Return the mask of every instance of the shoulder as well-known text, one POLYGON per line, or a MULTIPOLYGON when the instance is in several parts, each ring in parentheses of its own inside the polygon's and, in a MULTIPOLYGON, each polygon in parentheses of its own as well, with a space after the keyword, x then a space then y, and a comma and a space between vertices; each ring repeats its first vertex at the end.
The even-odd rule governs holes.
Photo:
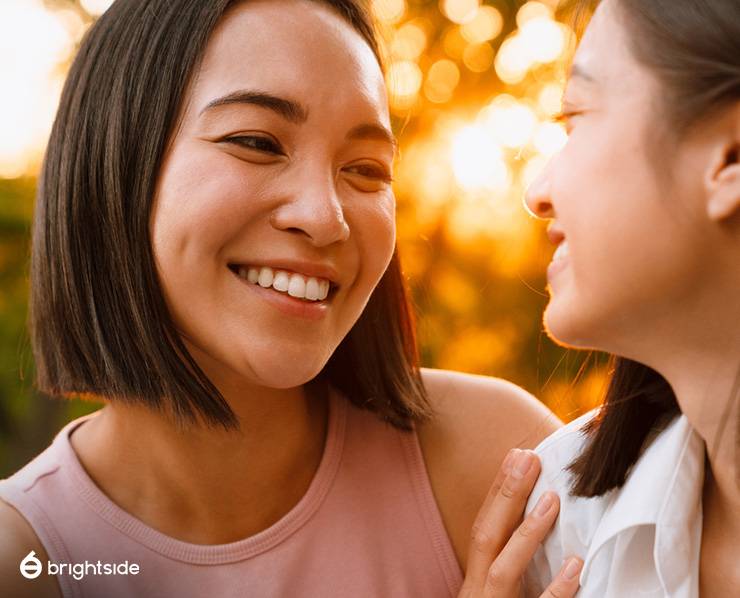
POLYGON ((31 551, 35 551, 35 555, 43 564, 48 560, 48 556, 43 546, 28 521, 14 508, 0 499, 0 567, 0 579, 5 592, 9 595, 20 598, 29 597, 37 598, 56 597, 61 595, 55 578, 44 573, 34 580, 26 580, 20 573, 20 563, 31 551))
POLYGON ((531 448, 560 427, 561 423, 546 407, 530 394, 516 385, 500 379, 440 370, 424 369, 422 375, 434 413, 431 419, 419 425, 417 429, 430 480, 445 526, 461 565, 465 565, 471 528, 476 515, 508 450, 514 447, 531 448))
POLYGON ((422 375, 435 415, 423 425, 427 434, 443 434, 448 441, 457 441, 461 448, 475 449, 479 448, 498 449, 502 450, 501 461, 511 447, 532 448, 562 425, 555 415, 532 395, 517 385, 501 379, 442 370, 423 369, 422 375))

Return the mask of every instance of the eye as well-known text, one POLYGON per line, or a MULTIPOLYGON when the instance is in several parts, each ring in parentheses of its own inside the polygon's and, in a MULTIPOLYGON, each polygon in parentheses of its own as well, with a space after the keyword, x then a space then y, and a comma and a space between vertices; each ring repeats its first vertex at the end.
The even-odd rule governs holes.
POLYGON ((258 152, 284 156, 285 154, 278 142, 271 137, 260 135, 241 135, 227 138, 223 141, 248 149, 258 151, 258 152))
POLYGON ((344 170, 345 172, 365 178, 380 181, 389 184, 393 182, 392 176, 388 170, 384 166, 371 164, 359 164, 346 167, 344 170))
POLYGON ((562 123, 565 127, 569 135, 573 127, 573 119, 583 114, 583 111, 573 110, 565 110, 553 116, 551 119, 553 122, 562 123))

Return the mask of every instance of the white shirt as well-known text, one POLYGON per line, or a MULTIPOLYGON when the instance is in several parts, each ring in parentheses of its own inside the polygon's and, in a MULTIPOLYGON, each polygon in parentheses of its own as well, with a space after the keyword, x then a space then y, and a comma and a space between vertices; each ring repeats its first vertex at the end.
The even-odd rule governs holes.
POLYGON ((699 565, 702 523, 701 501, 704 476, 705 444, 683 415, 674 419, 664 431, 657 436, 639 458, 622 487, 595 498, 576 498, 569 495, 572 474, 564 470, 580 452, 585 444, 585 436, 579 431, 596 412, 592 412, 572 422, 543 441, 536 450, 542 462, 542 472, 527 505, 527 513, 532 510, 538 498, 547 490, 557 491, 561 502, 560 514, 554 528, 536 555, 525 577, 526 596, 538 596, 559 571, 565 558, 577 555, 585 560, 580 580, 579 598, 647 597, 698 598, 699 565))

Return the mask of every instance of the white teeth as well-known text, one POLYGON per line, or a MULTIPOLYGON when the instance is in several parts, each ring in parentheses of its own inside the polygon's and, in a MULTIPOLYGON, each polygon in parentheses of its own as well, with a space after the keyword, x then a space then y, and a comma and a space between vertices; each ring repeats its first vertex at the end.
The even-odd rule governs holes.
POLYGON ((305 298, 311 300, 315 300, 319 299, 320 293, 320 285, 317 279, 312 277, 308 279, 306 283, 305 292, 305 298))
POLYGON ((290 278, 288 273, 282 271, 278 271, 275 275, 272 285, 274 289, 278 291, 285 292, 289 290, 289 286, 290 278))
POLYGON ((569 253, 569 247, 567 241, 563 241, 557 248, 553 256, 552 260, 555 261, 562 260, 568 257, 569 253))
POLYGON ((254 284, 258 284, 265 289, 271 287, 276 291, 286 293, 293 297, 313 301, 322 301, 327 298, 330 290, 330 284, 329 280, 312 277, 306 277, 300 274, 283 271, 276 271, 269 267, 253 267, 239 266, 237 270, 238 276, 254 284))
POLYGON ((258 281, 259 285, 265 288, 272 286, 274 277, 272 269, 268 267, 262 267, 259 273, 258 281))
POLYGON ((291 275, 290 280, 288 291, 288 295, 298 298, 305 298, 306 294, 306 282, 303 276, 296 274, 291 275))
POLYGON ((330 288, 330 284, 328 280, 319 280, 319 290, 318 299, 323 300, 327 298, 330 288))

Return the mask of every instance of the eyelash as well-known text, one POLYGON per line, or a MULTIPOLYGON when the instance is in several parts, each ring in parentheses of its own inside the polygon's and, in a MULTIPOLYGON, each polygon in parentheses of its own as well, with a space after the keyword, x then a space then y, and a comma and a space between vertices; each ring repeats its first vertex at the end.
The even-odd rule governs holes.
POLYGON ((369 165, 356 165, 348 167, 348 171, 351 169, 363 169, 371 172, 368 174, 363 174, 360 172, 350 173, 353 174, 357 174, 363 177, 373 179, 380 180, 386 183, 391 184, 394 180, 391 174, 388 173, 385 169, 380 167, 376 168, 369 165))
MULTIPOLYGON (((235 136, 224 140, 252 150, 279 155, 284 155, 282 148, 270 138, 261 136, 235 136), (249 141, 268 144, 268 147, 256 147, 252 144, 246 142, 249 141)), ((351 173, 368 178, 381 180, 389 184, 393 182, 393 178, 384 168, 377 168, 367 165, 352 166, 348 169, 364 170, 366 172, 357 172, 351 173)))
MULTIPOLYGON (((225 139, 226 142, 232 143, 248 149, 260 152, 283 156, 285 155, 280 146, 273 139, 263 136, 250 135, 248 136, 236 136, 225 139), (259 147, 259 143, 265 143, 269 147, 259 147), (257 147, 249 142, 259 142, 257 147)), ((391 174, 381 167, 377 168, 367 165, 357 165, 347 168, 348 172, 351 169, 363 170, 366 172, 350 172, 350 174, 355 174, 365 178, 379 180, 388 184, 392 184, 394 180, 391 174)))
POLYGON ((550 117, 552 121, 555 122, 567 125, 572 118, 581 114, 581 111, 562 111, 550 117))
POLYGON ((251 150, 283 156, 285 155, 280 145, 270 138, 263 136, 250 135, 248 136, 236 136, 228 138, 225 141, 251 150), (247 142, 248 141, 258 142, 257 147, 247 142), (269 147, 259 147, 260 142, 265 144, 269 147))

